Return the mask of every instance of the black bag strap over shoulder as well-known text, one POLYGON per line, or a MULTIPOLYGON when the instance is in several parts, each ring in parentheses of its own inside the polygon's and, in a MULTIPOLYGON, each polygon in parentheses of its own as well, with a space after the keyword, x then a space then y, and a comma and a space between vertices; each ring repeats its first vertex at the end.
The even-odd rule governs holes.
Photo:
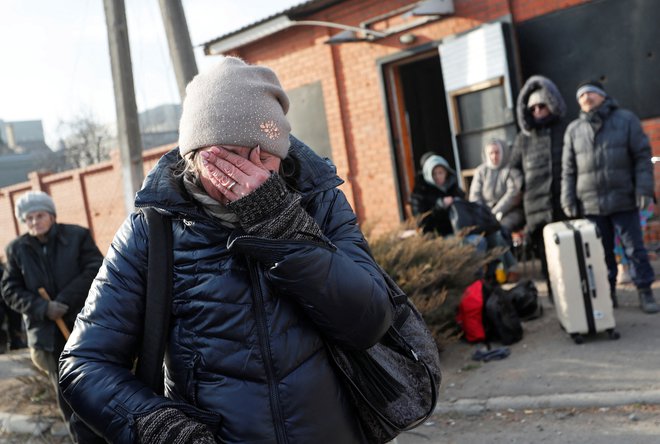
POLYGON ((164 390, 163 365, 171 312, 173 272, 173 248, 171 218, 161 214, 154 208, 141 208, 147 222, 149 239, 144 325, 143 336, 137 363, 136 376, 158 394, 162 395, 164 390))

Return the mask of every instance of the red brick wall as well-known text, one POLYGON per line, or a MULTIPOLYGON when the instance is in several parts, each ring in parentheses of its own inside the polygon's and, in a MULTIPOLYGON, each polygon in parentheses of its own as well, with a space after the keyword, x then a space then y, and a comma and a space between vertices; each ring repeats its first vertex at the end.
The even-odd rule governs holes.
POLYGON ((520 22, 555 11, 571 7, 590 2, 592 0, 513 0, 511 3, 512 15, 515 22, 520 22))
MULTIPOLYGON (((112 160, 89 167, 56 174, 45 174, 31 173, 29 182, 21 183, 0 189, 0 257, 4 257, 4 250, 8 243, 20 234, 25 232, 25 226, 15 219, 13 211, 15 201, 24 193, 31 190, 48 192, 55 202, 58 222, 77 224, 89 228, 98 246, 104 254, 107 250, 114 235, 126 216, 124 202, 119 153, 114 151, 112 160)), ((143 167, 146 174, 163 154, 173 147, 166 146, 146 151, 143 156, 143 167)))
MULTIPOLYGON (((642 121, 644 131, 649 138, 652 151, 652 156, 660 156, 660 118, 653 118, 642 121)), ((645 231, 645 243, 653 242, 655 243, 660 242, 660 221, 656 220, 652 220, 647 225, 645 231)), ((654 165, 655 187, 655 194, 657 198, 660 198, 660 162, 654 165)), ((655 217, 657 218, 660 214, 660 205, 656 203, 655 217)))

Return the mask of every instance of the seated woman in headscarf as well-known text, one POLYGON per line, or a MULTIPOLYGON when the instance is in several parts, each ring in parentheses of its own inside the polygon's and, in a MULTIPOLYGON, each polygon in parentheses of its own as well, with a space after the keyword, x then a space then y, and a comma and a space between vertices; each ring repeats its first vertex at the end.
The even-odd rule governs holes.
POLYGON ((509 233, 521 229, 524 225, 524 216, 522 206, 522 174, 519 170, 511 168, 508 164, 509 153, 504 142, 498 139, 493 139, 484 146, 482 153, 483 162, 477 169, 470 186, 469 201, 477 202, 489 207, 500 223, 509 233))
MULTIPOLYGON (((427 153, 421 157, 422 170, 417 179, 411 198, 411 203, 413 215, 421 217, 419 224, 424 233, 434 232, 439 235, 446 237, 455 233, 449 215, 450 209, 457 199, 465 200, 465 193, 459 187, 455 172, 443 157, 432 153, 427 153)), ((467 241, 474 244, 481 251, 495 247, 510 247, 501 233, 501 229, 485 236, 477 234, 470 234, 465 237, 467 241)), ((510 276, 511 281, 517 280, 517 273, 515 269, 518 263, 510 251, 506 251, 500 258, 505 270, 510 276)), ((489 278, 494 272, 495 264, 491 264, 487 273, 489 278)))
POLYGON ((455 198, 465 199, 465 192, 459 187, 455 172, 443 157, 432 153, 426 153, 421 157, 422 171, 418 174, 411 198, 412 212, 414 216, 423 215, 419 223, 424 233, 434 232, 441 236, 448 236, 454 233, 449 217, 449 208, 453 203, 455 198))

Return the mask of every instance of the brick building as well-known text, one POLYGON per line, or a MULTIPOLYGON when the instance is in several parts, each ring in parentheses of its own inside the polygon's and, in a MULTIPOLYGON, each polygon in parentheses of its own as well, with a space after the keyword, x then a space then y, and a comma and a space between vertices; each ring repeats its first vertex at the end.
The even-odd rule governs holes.
POLYGON ((660 69, 660 30, 655 23, 660 14, 660 3, 652 0, 444 0, 418 1, 394 0, 311 0, 204 44, 206 55, 225 54, 239 56, 250 62, 266 64, 276 71, 292 100, 291 120, 294 134, 334 161, 346 183, 343 187, 361 220, 370 220, 381 226, 393 226, 409 214, 408 200, 422 153, 434 150, 447 158, 460 172, 466 186, 472 171, 480 162, 480 151, 485 139, 498 135, 511 141, 517 132, 514 107, 518 90, 528 76, 539 73, 553 79, 566 99, 570 119, 578 116, 578 104, 574 99, 575 87, 582 79, 599 78, 613 97, 641 117, 655 153, 660 153, 660 69))
MULTIPOLYGON (((432 0, 311 0, 204 44, 206 54, 235 54, 250 62, 270 65, 278 74, 293 103, 289 115, 294 133, 320 153, 332 159, 346 182, 343 188, 362 222, 368 221, 380 228, 393 227, 405 217, 419 157, 428 150, 444 155, 468 182, 484 139, 497 135, 511 140, 516 131, 514 105, 518 90, 528 76, 539 73, 553 79, 566 99, 569 118, 579 115, 574 95, 577 83, 586 78, 599 78, 613 97, 641 118, 656 156, 660 156, 660 29, 656 23, 660 13, 660 2, 651 0, 432 0)), ((51 175, 31 174, 30 181, 0 189, 0 248, 4 246, 23 229, 13 217, 13 204, 19 195, 30 189, 41 189, 52 194, 59 209, 58 220, 89 226, 103 252, 125 216, 118 155, 113 160, 89 168, 51 175)), ((169 148, 165 147, 145 153, 145 172, 169 148)), ((660 190, 660 174, 655 186, 660 190)))

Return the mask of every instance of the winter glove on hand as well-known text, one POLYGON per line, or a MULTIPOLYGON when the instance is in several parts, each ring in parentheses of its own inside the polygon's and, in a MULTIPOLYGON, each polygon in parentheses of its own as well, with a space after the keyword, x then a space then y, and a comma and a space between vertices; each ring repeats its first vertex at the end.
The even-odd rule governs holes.
POLYGON ((249 234, 271 239, 306 240, 319 241, 322 237, 322 233, 319 227, 312 217, 300 205, 301 198, 299 194, 289 193, 284 182, 277 173, 273 173, 265 182, 254 191, 246 196, 229 204, 228 208, 238 216, 241 227, 249 234))
POLYGON ((55 301, 49 301, 47 309, 47 317, 52 320, 56 320, 61 318, 68 312, 69 306, 65 304, 55 301))
POLYGON ((136 425, 140 444, 158 444, 162 443, 175 444, 215 444, 216 442, 211 432, 207 426, 190 418, 177 409, 171 408, 162 408, 136 419, 136 425))
POLYGON ((637 195, 637 206, 640 211, 643 210, 647 210, 649 207, 653 202, 653 197, 649 196, 641 195, 637 195))

